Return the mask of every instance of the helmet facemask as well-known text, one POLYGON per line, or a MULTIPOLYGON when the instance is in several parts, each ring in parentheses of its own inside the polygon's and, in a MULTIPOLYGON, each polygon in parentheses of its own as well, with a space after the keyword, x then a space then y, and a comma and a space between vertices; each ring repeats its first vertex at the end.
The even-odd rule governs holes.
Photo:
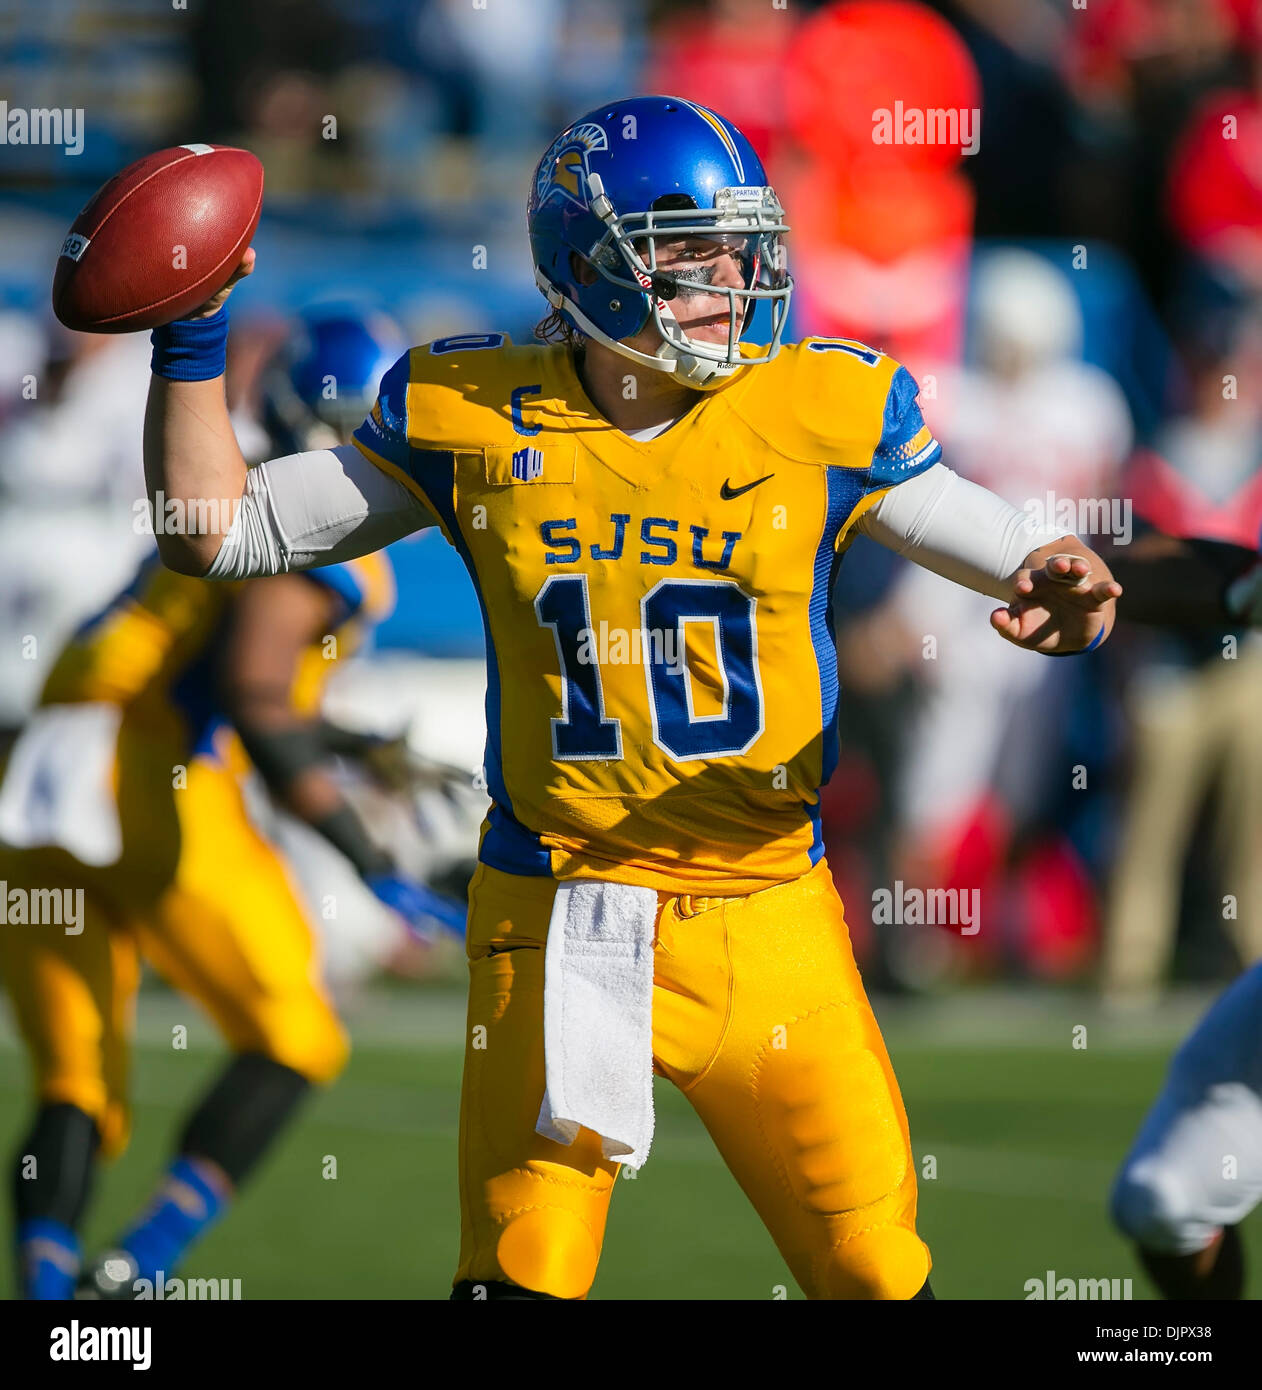
POLYGON ((674 373, 681 382, 700 390, 718 386, 742 366, 769 362, 779 350, 792 289, 782 237, 788 230, 780 203, 770 186, 732 187, 717 190, 713 209, 699 209, 686 194, 660 197, 648 211, 617 215, 596 175, 587 176, 591 209, 605 224, 607 230, 586 255, 594 270, 609 284, 647 298, 651 322, 662 338, 661 347, 650 356, 598 332, 593 335, 618 352, 657 370, 674 373), (698 238, 738 248, 742 285, 724 286, 709 284, 704 266, 692 271, 663 271, 658 264, 658 243, 698 238), (671 303, 692 293, 728 300, 727 344, 700 341, 686 334, 671 309, 671 303), (765 353, 742 357, 739 341, 759 300, 771 301, 773 330, 765 353))

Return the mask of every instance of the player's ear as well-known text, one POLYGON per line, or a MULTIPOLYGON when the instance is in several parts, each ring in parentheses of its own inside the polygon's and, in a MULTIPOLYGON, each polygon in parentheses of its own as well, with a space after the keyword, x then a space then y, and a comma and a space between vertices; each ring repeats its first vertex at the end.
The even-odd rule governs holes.
POLYGON ((598 277, 596 270, 588 260, 575 251, 570 251, 570 270, 580 285, 589 285, 594 284, 598 277))

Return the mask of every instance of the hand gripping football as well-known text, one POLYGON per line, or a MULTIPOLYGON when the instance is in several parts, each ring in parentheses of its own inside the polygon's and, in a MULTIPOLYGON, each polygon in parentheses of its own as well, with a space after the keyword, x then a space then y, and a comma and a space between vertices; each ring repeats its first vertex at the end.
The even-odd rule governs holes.
POLYGON ((60 321, 73 330, 102 333, 121 333, 150 329, 186 316, 210 299, 231 277, 256 230, 262 206, 264 168, 252 153, 232 147, 191 144, 161 150, 137 161, 109 180, 80 212, 61 248, 53 283, 53 308, 60 321))

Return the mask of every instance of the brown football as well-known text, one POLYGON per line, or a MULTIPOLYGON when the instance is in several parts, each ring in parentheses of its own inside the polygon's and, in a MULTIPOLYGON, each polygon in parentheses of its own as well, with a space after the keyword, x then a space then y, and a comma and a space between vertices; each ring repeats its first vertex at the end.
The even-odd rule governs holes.
POLYGON ((71 329, 100 333, 119 333, 150 329, 183 317, 202 305, 228 281, 255 233, 262 206, 264 169, 253 153, 232 147, 191 144, 161 150, 136 161, 107 182, 80 212, 61 248, 53 281, 53 308, 60 321, 71 329))

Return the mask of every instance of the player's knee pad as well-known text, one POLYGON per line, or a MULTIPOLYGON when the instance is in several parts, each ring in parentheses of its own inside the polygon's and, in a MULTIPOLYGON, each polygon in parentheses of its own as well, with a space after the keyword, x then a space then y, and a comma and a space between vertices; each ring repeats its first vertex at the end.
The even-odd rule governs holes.
POLYGON ((567 1301, 586 1297, 596 1276, 614 1170, 599 1159, 599 1150, 585 1131, 577 1142, 576 1166, 553 1161, 529 1161, 487 1177, 466 1172, 462 1180, 470 1194, 462 1221, 462 1254, 455 1280, 481 1282, 500 1280, 567 1301))
POLYGON ((1126 1164, 1116 1180, 1110 1199, 1111 1216, 1116 1226, 1138 1244, 1155 1251, 1178 1252, 1182 1247, 1182 1230, 1194 1216, 1187 1193, 1177 1174, 1158 1162, 1141 1160, 1126 1164))
POLYGON ((929 1266, 928 1250, 913 1230, 906 1225, 891 1223, 861 1230, 835 1244, 825 1259, 817 1262, 815 1288, 807 1291, 811 1297, 834 1300, 907 1301, 917 1297, 926 1286, 929 1266))
POLYGON ((510 1215, 502 1229, 496 1247, 496 1261, 510 1282, 563 1299, 577 1299, 585 1297, 595 1279, 600 1253, 599 1245, 583 1217, 566 1206, 542 1204, 510 1215))

